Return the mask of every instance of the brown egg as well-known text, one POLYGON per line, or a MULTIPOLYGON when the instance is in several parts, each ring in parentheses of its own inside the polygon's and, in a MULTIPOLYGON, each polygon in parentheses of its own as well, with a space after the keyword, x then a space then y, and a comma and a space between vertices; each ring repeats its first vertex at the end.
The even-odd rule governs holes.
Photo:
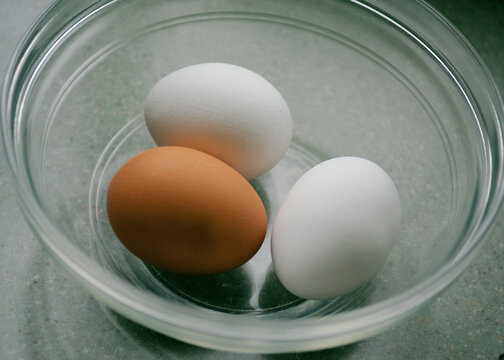
POLYGON ((227 164, 205 153, 184 147, 166 146, 147 150, 133 157, 120 168, 110 183, 107 196, 107 207, 110 223, 119 240, 134 254, 146 262, 165 270, 188 274, 208 274, 228 271, 245 263, 258 251, 264 239, 267 226, 267 217, 261 199, 245 178, 227 164))

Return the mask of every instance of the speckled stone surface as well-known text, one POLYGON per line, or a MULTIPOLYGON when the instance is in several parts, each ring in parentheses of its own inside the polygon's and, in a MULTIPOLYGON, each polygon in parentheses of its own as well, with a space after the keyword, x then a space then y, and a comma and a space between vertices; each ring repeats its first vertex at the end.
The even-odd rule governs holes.
MULTIPOLYGON (((504 351, 504 216, 502 212, 475 260, 456 282, 431 304, 397 327, 365 341, 340 348, 310 353, 278 355, 243 355, 209 351, 160 336, 118 317, 104 313, 101 307, 77 282, 70 278, 34 238, 18 207, 2 149, 0 158, 0 359, 54 359, 236 359, 342 359, 346 360, 367 359, 433 359, 480 359, 497 360, 504 351), (162 347, 152 345, 162 343, 162 347)), ((472 1, 468 0, 431 0, 432 4, 448 17, 464 34, 480 54, 490 69, 500 89, 504 89, 504 2, 497 0, 472 1)), ((45 0, 0 0, 0 73, 4 73, 11 54, 24 31, 49 2, 45 0)))

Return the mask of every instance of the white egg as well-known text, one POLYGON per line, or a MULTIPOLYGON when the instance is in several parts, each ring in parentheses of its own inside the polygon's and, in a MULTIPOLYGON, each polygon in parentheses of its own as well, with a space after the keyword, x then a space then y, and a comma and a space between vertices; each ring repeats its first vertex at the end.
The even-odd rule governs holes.
POLYGON ((221 63, 206 63, 186 67, 169 74, 157 83, 148 95, 145 106, 145 120, 152 137, 159 146, 168 145, 175 145, 193 148, 205 152, 226 162, 248 179, 254 178, 270 170, 284 155, 289 145, 292 135, 292 123, 289 108, 280 93, 263 77, 243 67, 221 63))
POLYGON ((401 208, 397 189, 388 174, 379 166, 368 160, 355 157, 339 157, 322 162, 305 173, 296 183, 288 194, 277 215, 273 227, 271 252, 276 273, 283 286, 297 296, 307 299, 330 299, 357 289, 373 278, 385 263, 399 233, 401 208))

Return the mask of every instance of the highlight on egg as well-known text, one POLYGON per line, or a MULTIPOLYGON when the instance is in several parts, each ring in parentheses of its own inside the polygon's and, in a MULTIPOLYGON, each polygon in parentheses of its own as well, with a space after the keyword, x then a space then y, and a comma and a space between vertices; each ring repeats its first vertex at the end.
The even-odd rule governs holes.
POLYGON ((155 142, 160 146, 172 145, 193 148, 207 153, 227 163, 248 179, 260 176, 275 166, 288 149, 292 135, 292 119, 287 103, 275 87, 263 77, 252 71, 239 66, 222 63, 205 63, 185 67, 169 74, 158 82, 148 94, 145 104, 144 114, 147 127, 155 142))
POLYGON ((400 201, 397 189, 389 176, 383 169, 371 161, 356 157, 339 157, 322 162, 308 171, 298 180, 290 191, 277 214, 272 230, 271 251, 275 271, 280 281, 287 290, 301 298, 319 300, 334 298, 355 290, 372 279, 384 265, 399 234, 401 210, 400 201))
POLYGON ((212 274, 231 270, 245 263, 257 252, 264 240, 267 227, 267 216, 262 202, 255 190, 242 175, 221 160, 197 150, 174 146, 163 146, 144 151, 127 161, 112 178, 107 193, 107 210, 111 227, 119 239, 130 252, 146 262, 165 270, 187 274, 212 274))

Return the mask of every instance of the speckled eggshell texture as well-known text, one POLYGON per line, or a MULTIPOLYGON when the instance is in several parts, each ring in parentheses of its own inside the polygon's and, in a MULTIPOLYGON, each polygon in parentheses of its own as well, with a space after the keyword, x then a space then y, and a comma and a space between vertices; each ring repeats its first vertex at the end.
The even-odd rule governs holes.
POLYGON ((292 124, 290 111, 282 95, 265 79, 254 72, 239 66, 221 63, 206 63, 186 67, 171 73, 158 82, 152 89, 146 100, 144 113, 147 126, 153 138, 158 145, 175 145, 193 148, 207 153, 224 161, 248 179, 257 177, 274 167, 286 152, 292 136, 292 124))

